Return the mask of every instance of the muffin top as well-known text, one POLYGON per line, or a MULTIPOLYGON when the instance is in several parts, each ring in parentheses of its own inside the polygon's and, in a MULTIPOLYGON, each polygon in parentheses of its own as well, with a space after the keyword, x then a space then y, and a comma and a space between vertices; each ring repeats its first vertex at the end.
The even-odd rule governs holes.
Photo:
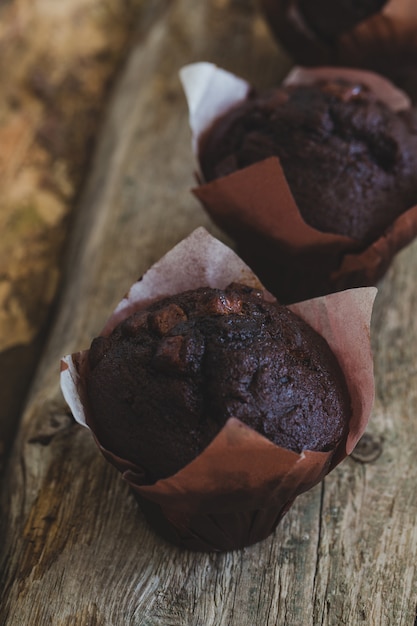
POLYGON ((287 85, 261 94, 251 93, 248 98, 216 121, 200 139, 199 154, 201 169, 207 182, 272 156, 279 158, 292 193, 305 222, 320 231, 349 236, 366 245, 378 238, 397 216, 417 203, 417 124, 415 116, 410 112, 394 112, 376 98, 367 87, 342 80, 323 80, 311 85, 287 85))
POLYGON ((387 0, 298 0, 298 5, 309 26, 321 36, 330 39, 351 28, 363 20, 380 11, 387 4, 387 0))
POLYGON ((262 292, 233 283, 224 290, 205 288, 189 291, 157 301, 146 310, 137 312, 119 324, 109 336, 94 338, 89 353, 89 371, 87 377, 87 393, 95 432, 101 444, 110 451, 143 467, 150 481, 171 475, 192 461, 213 440, 229 417, 236 417, 278 445, 297 452, 304 450, 326 451, 334 448, 345 434, 351 413, 349 396, 342 371, 326 341, 301 319, 285 307, 264 300, 262 292))

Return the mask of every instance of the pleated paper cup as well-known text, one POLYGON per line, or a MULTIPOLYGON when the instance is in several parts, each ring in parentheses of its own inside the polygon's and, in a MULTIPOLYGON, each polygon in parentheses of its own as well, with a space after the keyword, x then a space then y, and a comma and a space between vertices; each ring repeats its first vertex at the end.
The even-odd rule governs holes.
POLYGON ((310 14, 314 5, 317 11, 326 12, 328 23, 329 11, 336 11, 333 33, 329 24, 328 32, 320 32, 303 9, 307 0, 261 0, 261 6, 273 33, 277 39, 287 50, 296 62, 305 65, 324 65, 328 64, 364 68, 383 74, 402 88, 416 101, 417 97, 417 3, 413 0, 389 0, 383 4, 380 10, 356 20, 347 15, 343 16, 341 8, 331 0, 310 0, 310 14))
MULTIPOLYGON (((114 450, 104 449, 95 432, 101 416, 93 414, 88 404, 86 389, 86 374, 88 370, 88 350, 63 357, 61 364, 61 385, 64 396, 77 422, 90 429, 103 455, 120 471, 135 493, 142 509, 152 526, 166 538, 185 548, 206 551, 224 551, 240 548, 259 541, 271 534, 296 497, 315 485, 353 449, 364 431, 371 413, 374 395, 373 366, 370 344, 370 320, 375 291, 374 287, 346 291, 294 305, 290 308, 327 340, 343 371, 351 398, 351 415, 346 436, 335 449, 325 452, 305 450, 299 454, 274 444, 234 417, 229 418, 221 430, 199 456, 172 476, 149 483, 139 457, 134 464, 124 458, 123 449, 114 450)), ((222 289, 234 281, 262 290, 259 280, 234 252, 200 228, 170 251, 136 283, 110 316, 101 334, 107 336, 123 320, 152 303, 167 296, 204 286, 222 289)), ((271 294, 264 290, 265 300, 273 300, 271 294)))
MULTIPOLYGON (((349 288, 375 285, 387 270, 394 255, 417 236, 417 206, 412 206, 395 220, 380 237, 366 247, 353 238, 321 231, 307 224, 300 213, 277 157, 271 157, 207 183, 203 179, 198 160, 198 148, 200 139, 217 118, 246 98, 251 88, 245 81, 209 63, 197 63, 183 68, 180 73, 188 103, 193 147, 197 161, 197 179, 200 184, 192 190, 213 221, 235 241, 239 255, 257 274, 268 289, 283 303, 290 303, 349 288)), ((318 80, 339 78, 365 85, 382 101, 395 112, 410 110, 410 101, 406 94, 382 77, 371 72, 350 69, 323 67, 314 69, 294 68, 285 80, 285 84, 311 84, 318 80)))

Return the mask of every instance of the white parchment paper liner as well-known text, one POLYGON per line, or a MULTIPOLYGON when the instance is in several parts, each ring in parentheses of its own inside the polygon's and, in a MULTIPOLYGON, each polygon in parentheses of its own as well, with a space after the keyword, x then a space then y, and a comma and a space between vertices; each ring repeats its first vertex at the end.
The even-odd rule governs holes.
MULTIPOLYGON (((294 200, 278 158, 272 157, 205 184, 200 171, 196 176, 203 183, 193 190, 214 222, 235 240, 239 254, 254 270, 266 286, 283 302, 291 302, 347 288, 373 285, 384 275, 394 255, 417 235, 417 206, 411 207, 395 220, 380 237, 365 249, 355 240, 349 237, 322 232, 308 225, 304 220, 294 200)), ((225 71, 209 63, 197 63, 182 68, 180 76, 189 106, 193 148, 198 162, 198 146, 200 138, 214 120, 225 111, 225 101, 231 107, 245 99, 250 87, 247 83, 244 89, 241 79, 231 74, 225 79, 225 71)), ((311 68, 294 68, 283 83, 290 84, 307 84, 319 79, 338 77, 365 84, 395 112, 409 110, 410 98, 386 79, 372 72, 342 68, 311 68)))
MULTIPOLYGON (((352 450, 364 431, 371 412, 374 395, 373 369, 369 332, 371 312, 376 289, 365 288, 342 292, 294 305, 292 309, 325 337, 339 361, 347 381, 352 403, 352 414, 346 439, 333 451, 324 453, 308 451, 298 454, 275 445, 235 418, 231 418, 208 447, 193 461, 176 474, 150 485, 144 484, 142 468, 105 449, 96 441, 105 457, 119 469, 138 496, 143 510, 152 524, 169 539, 187 548, 199 550, 230 550, 261 540, 272 532, 296 496, 314 485, 352 450)), ((134 285, 109 318, 102 334, 107 335, 123 319, 157 299, 189 289, 204 286, 223 288, 232 282, 239 282, 258 288, 262 288, 257 278, 234 252, 207 233, 204 228, 199 228, 164 256, 134 285)), ((77 422, 94 430, 94 420, 100 417, 91 415, 86 398, 84 377, 88 350, 63 357, 61 364, 61 385, 64 396, 77 422)), ((273 298, 266 291, 265 299, 273 298)))

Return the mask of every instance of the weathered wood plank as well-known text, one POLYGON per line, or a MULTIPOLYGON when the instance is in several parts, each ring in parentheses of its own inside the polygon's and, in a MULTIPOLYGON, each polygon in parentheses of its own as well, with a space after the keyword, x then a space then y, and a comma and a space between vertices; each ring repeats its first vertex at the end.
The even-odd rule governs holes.
POLYGON ((0 389, 0 471, 14 431, 23 400, 46 335, 51 307, 59 287, 62 256, 71 213, 74 209, 90 160, 93 143, 100 127, 102 114, 111 83, 120 68, 132 40, 155 19, 168 4, 166 0, 155 1, 150 5, 143 0, 131 0, 121 3, 116 0, 62 0, 59 4, 41 1, 31 2, 24 1, 0 3, 0 146, 0 184, 2 192, 0 202, 0 376, 5 382, 0 389))
POLYGON ((105 625, 166 626, 335 625, 343 624, 408 625, 414 623, 416 603, 416 483, 414 418, 417 402, 415 386, 417 322, 413 313, 416 300, 413 271, 417 258, 416 243, 398 256, 378 295, 373 323, 378 398, 369 432, 372 439, 368 449, 360 449, 325 479, 325 483, 299 498, 274 535, 259 545, 228 554, 194 554, 181 551, 163 542, 148 528, 127 487, 99 455, 88 432, 73 424, 59 390, 58 362, 61 355, 87 346, 122 293, 150 264, 198 225, 204 225, 217 234, 191 194, 193 164, 185 106, 176 70, 185 63, 204 59, 214 61, 260 85, 270 84, 284 74, 286 61, 274 46, 252 2, 176 0, 169 13, 136 45, 111 105, 89 182, 82 199, 68 257, 68 266, 59 313, 25 411, 2 496, 1 624, 105 625))

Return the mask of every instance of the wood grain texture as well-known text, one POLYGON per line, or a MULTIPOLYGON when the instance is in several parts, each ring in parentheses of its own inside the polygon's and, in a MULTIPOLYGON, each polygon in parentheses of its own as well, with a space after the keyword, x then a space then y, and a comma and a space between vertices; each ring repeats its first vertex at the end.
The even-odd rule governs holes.
POLYGON ((119 70, 131 43, 168 6, 168 0, 156 0, 150 4, 142 0, 62 0, 58 5, 44 0, 0 3, 0 230, 1 234, 0 259, 0 378, 6 381, 0 387, 0 471, 17 423, 20 410, 47 332, 50 313, 59 285, 64 246, 72 214, 87 172, 94 140, 97 135, 110 86, 119 70))
POLYGON ((372 326, 376 368, 377 400, 367 439, 323 483, 297 500, 272 537, 250 548, 226 554, 197 554, 180 551, 160 540, 146 524, 128 488, 97 451, 89 432, 73 424, 59 389, 58 368, 61 355, 87 347, 113 307, 133 281, 174 244, 202 224, 218 235, 189 191, 193 169, 186 109, 177 74, 180 65, 197 60, 212 60, 263 87, 281 79, 288 63, 272 42, 252 1, 210 0, 199 3, 177 0, 135 47, 111 104, 87 187, 81 201, 71 243, 57 320, 35 379, 10 462, 1 502, 1 625, 48 624, 55 626, 245 626, 390 625, 411 626, 416 616, 417 505, 415 497, 417 442, 414 436, 417 403, 415 346, 417 338, 416 297, 413 270, 417 262, 417 243, 399 255, 380 287, 372 326))

